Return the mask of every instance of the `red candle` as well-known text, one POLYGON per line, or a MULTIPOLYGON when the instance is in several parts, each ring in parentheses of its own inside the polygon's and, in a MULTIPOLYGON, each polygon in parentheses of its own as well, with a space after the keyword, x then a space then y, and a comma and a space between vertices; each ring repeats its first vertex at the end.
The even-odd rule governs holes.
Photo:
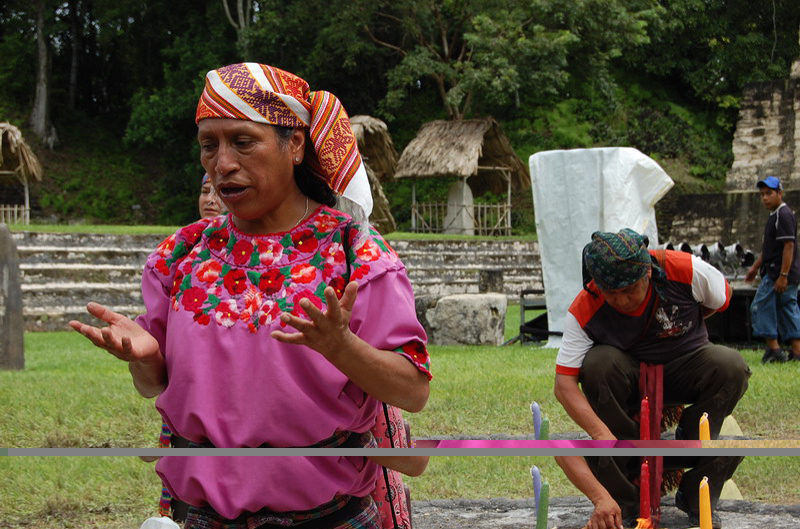
POLYGON ((651 518, 650 499, 650 474, 648 462, 645 460, 642 464, 641 468, 640 483, 640 518, 647 519, 651 518))
POLYGON ((641 402, 640 421, 640 440, 650 440, 650 412, 649 401, 646 396, 641 402))

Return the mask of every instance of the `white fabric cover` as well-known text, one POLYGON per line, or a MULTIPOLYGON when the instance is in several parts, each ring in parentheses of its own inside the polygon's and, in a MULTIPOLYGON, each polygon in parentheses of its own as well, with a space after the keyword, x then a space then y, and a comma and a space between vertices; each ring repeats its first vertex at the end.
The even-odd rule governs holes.
POLYGON ((364 164, 362 162, 357 171, 344 191, 339 197, 339 201, 336 208, 350 215, 355 220, 361 222, 366 222, 371 214, 373 207, 373 202, 372 193, 364 164))
POLYGON ((180 529, 180 526, 171 519, 167 517, 153 517, 147 519, 140 527, 139 529, 180 529))
MULTIPOLYGON (((574 298, 582 288, 581 252, 595 230, 615 232, 626 227, 649 236, 651 248, 658 244, 654 206, 675 183, 656 162, 636 149, 624 147, 560 150, 538 152, 529 158, 529 163, 547 309, 549 330, 563 332, 566 313, 574 298)), ((560 336, 552 336, 546 347, 559 347, 561 340, 560 336)))

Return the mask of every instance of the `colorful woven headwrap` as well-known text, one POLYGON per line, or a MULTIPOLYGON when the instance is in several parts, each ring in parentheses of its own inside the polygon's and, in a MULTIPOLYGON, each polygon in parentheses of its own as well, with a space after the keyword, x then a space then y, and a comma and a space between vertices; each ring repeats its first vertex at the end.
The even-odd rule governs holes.
POLYGON ((624 288, 631 285, 646 275, 648 267, 652 266, 652 261, 647 248, 647 238, 626 228, 617 233, 603 232, 598 231, 592 234, 592 241, 584 247, 583 256, 584 275, 588 274, 598 287, 603 290, 614 290, 624 288))
POLYGON ((348 116, 338 98, 326 91, 310 91, 308 83, 294 74, 266 65, 255 63, 239 63, 207 72, 205 87, 196 109, 196 122, 210 118, 230 118, 286 127, 302 127, 308 129, 315 156, 306 156, 304 163, 313 174, 324 181, 336 193, 349 198, 361 206, 367 215, 371 212, 372 201, 368 182, 348 116))

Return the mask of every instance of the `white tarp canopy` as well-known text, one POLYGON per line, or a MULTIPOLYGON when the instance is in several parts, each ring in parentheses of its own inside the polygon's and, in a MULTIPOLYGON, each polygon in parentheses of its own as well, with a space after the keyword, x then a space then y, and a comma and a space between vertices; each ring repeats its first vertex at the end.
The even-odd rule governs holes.
MULTIPOLYGON (((590 242, 592 232, 599 231, 616 232, 626 227, 648 236, 651 248, 658 243, 654 206, 675 183, 655 161, 634 148, 612 147, 605 148, 545 151, 530 156, 529 163, 546 301, 549 330, 563 332, 565 316, 570 304, 582 288, 581 256, 583 247, 590 242)), ((559 347, 560 336, 551 336, 547 347, 559 347)))

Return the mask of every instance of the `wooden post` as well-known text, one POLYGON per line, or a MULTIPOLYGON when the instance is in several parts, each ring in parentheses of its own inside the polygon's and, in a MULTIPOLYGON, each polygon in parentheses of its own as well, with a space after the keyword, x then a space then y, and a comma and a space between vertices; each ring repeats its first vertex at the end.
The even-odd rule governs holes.
POLYGON ((24 369, 24 327, 21 284, 19 268, 19 256, 10 231, 5 224, 0 224, 0 369, 19 370, 24 369))
POLYGON ((416 179, 412 179, 412 196, 411 219, 411 231, 416 233, 416 217, 417 213, 416 208, 416 179))

